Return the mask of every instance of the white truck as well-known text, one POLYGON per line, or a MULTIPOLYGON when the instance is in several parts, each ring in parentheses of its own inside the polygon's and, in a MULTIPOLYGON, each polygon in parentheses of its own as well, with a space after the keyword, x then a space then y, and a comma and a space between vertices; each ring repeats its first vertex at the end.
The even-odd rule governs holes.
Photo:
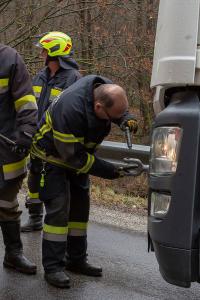
POLYGON ((200 282, 200 163, 200 0, 160 0, 153 65, 151 86, 154 90, 154 109, 156 116, 152 131, 149 178, 149 197, 148 228, 149 242, 155 252, 161 274, 167 282, 184 287, 190 287, 191 282, 200 282))

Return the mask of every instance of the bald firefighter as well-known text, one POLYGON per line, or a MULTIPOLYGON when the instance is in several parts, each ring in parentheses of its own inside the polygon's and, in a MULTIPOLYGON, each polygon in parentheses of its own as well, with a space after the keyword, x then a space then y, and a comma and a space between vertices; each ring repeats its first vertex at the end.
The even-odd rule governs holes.
POLYGON ((5 247, 5 255, 3 263, 5 267, 14 269, 23 273, 32 274, 36 274, 36 266, 27 259, 23 254, 23 249, 20 237, 20 218, 21 212, 18 207, 17 195, 22 184, 23 179, 26 174, 26 161, 32 141, 32 136, 36 130, 37 116, 37 108, 35 96, 33 95, 32 86, 27 69, 20 55, 13 48, 0 44, 0 113, 0 166, 0 224, 3 235, 5 247))
POLYGON ((110 132, 111 122, 115 122, 119 125, 123 125, 129 126, 131 130, 136 130, 137 124, 135 117, 127 112, 128 104, 126 93, 120 86, 111 83, 111 81, 103 77, 94 75, 89 75, 79 80, 63 92, 50 106, 41 120, 38 132, 36 133, 32 147, 32 154, 35 158, 39 158, 43 161, 43 165, 41 169, 40 190, 40 197, 44 202, 46 210, 43 231, 42 254, 42 260, 45 272, 45 278, 48 283, 57 287, 67 288, 70 284, 69 278, 63 270, 66 269, 78 273, 101 276, 102 272, 102 268, 92 266, 88 263, 87 256, 87 229, 89 214, 89 174, 104 178, 113 179, 118 178, 125 174, 112 164, 100 159, 95 156, 95 149, 110 132), (76 180, 80 185, 76 186, 76 180), (82 180, 82 187, 80 184, 82 180))

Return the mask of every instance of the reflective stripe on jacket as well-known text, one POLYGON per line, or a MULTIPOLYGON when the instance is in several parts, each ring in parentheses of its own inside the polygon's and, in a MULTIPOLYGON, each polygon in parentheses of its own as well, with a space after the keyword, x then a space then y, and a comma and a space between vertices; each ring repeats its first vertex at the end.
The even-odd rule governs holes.
MULTIPOLYGON (((17 142, 19 137, 23 135, 23 139, 28 139, 31 143, 30 138, 34 133, 36 129, 37 117, 37 106, 35 97, 33 93, 31 81, 28 72, 20 55, 13 48, 0 44, 0 103, 0 133, 10 139, 17 142)), ((26 172, 26 158, 19 156, 13 152, 10 145, 0 138, 0 163, 1 169, 4 175, 4 180, 16 178, 26 172)))
POLYGON ((75 61, 69 58, 69 61, 66 61, 65 64, 66 69, 60 68, 52 78, 50 75, 49 68, 47 67, 44 68, 34 77, 33 82, 33 89, 37 100, 38 108, 38 118, 39 122, 42 116, 49 106, 63 90, 67 88, 79 79, 81 78, 81 75, 78 70, 78 66, 75 61))
POLYGON ((111 81, 100 76, 90 75, 79 80, 63 92, 50 106, 43 117, 40 123, 39 129, 34 137, 32 149, 32 154, 58 166, 69 168, 75 170, 77 174, 82 173, 88 173, 95 161, 95 157, 94 154, 96 146, 99 145, 108 134, 110 130, 111 125, 109 120, 103 120, 96 117, 93 108, 93 89, 95 83, 110 83, 111 81))

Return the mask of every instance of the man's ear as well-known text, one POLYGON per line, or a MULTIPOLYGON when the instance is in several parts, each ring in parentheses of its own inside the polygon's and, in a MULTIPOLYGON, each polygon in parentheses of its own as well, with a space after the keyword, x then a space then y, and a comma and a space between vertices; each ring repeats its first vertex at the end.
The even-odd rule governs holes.
POLYGON ((94 105, 94 109, 95 111, 99 111, 102 107, 102 105, 99 101, 95 101, 94 105))

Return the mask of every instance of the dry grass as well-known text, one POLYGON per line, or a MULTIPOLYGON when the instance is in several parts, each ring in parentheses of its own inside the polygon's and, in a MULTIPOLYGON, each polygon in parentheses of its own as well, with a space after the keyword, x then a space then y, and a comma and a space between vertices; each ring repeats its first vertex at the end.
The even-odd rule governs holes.
POLYGON ((124 211, 137 213, 142 214, 146 214, 147 206, 147 177, 144 175, 138 176, 140 177, 125 178, 112 181, 99 179, 99 178, 91 177, 91 195, 92 203, 114 209, 120 209, 124 211))

